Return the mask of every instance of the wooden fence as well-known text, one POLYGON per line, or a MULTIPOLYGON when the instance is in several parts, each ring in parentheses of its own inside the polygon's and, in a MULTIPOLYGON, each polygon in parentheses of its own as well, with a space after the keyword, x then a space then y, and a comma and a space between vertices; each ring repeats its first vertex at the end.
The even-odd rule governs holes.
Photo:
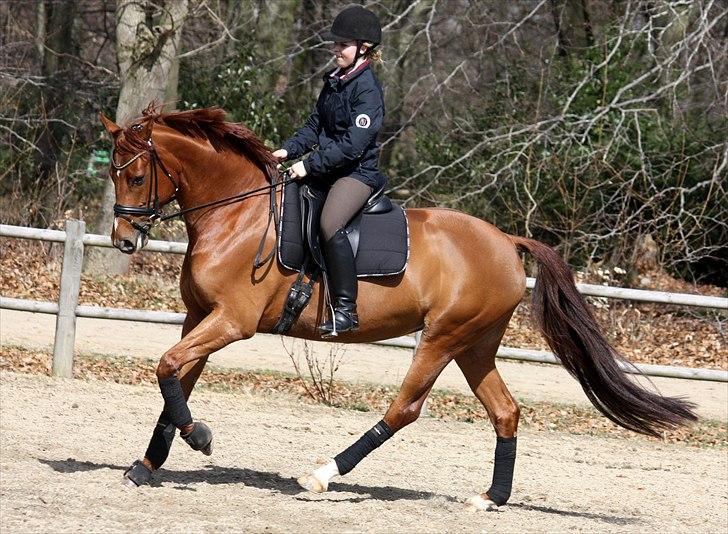
MULTIPOLYGON (((179 313, 111 308, 92 306, 79 306, 78 301, 84 250, 85 246, 113 247, 110 237, 85 233, 85 222, 76 220, 66 220, 66 231, 21 227, 0 224, 0 237, 20 238, 64 243, 64 252, 59 299, 58 303, 34 301, 0 296, 0 308, 39 313, 55 314, 57 317, 53 361, 53 376, 72 377, 76 317, 82 317, 173 324, 182 324, 185 315, 179 313)), ((728 298, 644 290, 588 284, 576 284, 582 295, 706 308, 728 311, 728 298)), ((647 375, 724 382, 728 382, 728 371, 643 364, 621 364, 625 372, 647 375)), ((551 352, 507 347, 501 347, 496 355, 500 358, 540 363, 559 364, 559 360, 551 352)), ((188 244, 184 243, 149 240, 144 251, 184 254, 188 244)), ((417 336, 404 336, 375 343, 384 345, 416 349, 417 336)), ((534 278, 527 278, 527 287, 532 288, 535 282, 534 278)))

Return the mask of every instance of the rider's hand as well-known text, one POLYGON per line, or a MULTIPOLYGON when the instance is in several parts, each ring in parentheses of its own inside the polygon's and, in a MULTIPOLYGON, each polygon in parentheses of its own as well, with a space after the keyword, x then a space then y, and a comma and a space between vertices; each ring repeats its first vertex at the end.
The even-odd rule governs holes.
POLYGON ((291 166, 289 170, 291 177, 295 179, 299 179, 304 178, 307 174, 303 161, 298 161, 291 166))
POLYGON ((277 158, 279 162, 284 162, 287 158, 288 154, 287 150, 283 149, 278 149, 273 152, 272 155, 277 158))

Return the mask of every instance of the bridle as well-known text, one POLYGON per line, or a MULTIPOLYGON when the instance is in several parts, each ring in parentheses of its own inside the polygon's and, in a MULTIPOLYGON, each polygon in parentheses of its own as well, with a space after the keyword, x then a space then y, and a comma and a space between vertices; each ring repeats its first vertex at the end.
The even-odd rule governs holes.
POLYGON ((163 219, 159 194, 159 183, 157 169, 157 163, 174 188, 174 194, 165 204, 176 198, 178 187, 171 174, 166 168, 158 154, 151 138, 147 142, 148 148, 136 154, 123 164, 116 164, 116 148, 112 149, 111 158, 111 164, 117 173, 126 168, 146 154, 150 156, 151 174, 146 202, 145 206, 132 206, 115 203, 113 208, 115 216, 124 219, 136 229, 146 236, 156 221, 163 219), (146 217, 142 223, 129 217, 146 217))
POLYGON ((257 268, 268 262, 275 252, 275 247, 266 257, 261 259, 263 249, 270 225, 274 222, 274 227, 277 235, 279 224, 279 216, 277 206, 276 191, 277 187, 295 181, 286 170, 281 173, 285 178, 277 180, 275 176, 271 176, 272 184, 254 189, 229 197, 184 209, 168 214, 163 213, 158 191, 159 183, 157 172, 157 163, 174 188, 174 195, 164 202, 165 205, 176 198, 179 188, 172 176, 165 166, 156 150, 151 138, 147 140, 148 148, 136 154, 123 164, 117 165, 115 158, 116 148, 112 149, 111 158, 111 165, 118 173, 146 154, 150 157, 152 179, 149 184, 146 205, 142 206, 130 206, 116 203, 113 208, 115 216, 124 219, 144 236, 148 237, 149 232, 156 222, 161 222, 205 208, 225 205, 244 200, 264 191, 270 191, 269 215, 266 228, 260 242, 254 263, 257 268), (141 222, 129 217, 146 217, 141 222))

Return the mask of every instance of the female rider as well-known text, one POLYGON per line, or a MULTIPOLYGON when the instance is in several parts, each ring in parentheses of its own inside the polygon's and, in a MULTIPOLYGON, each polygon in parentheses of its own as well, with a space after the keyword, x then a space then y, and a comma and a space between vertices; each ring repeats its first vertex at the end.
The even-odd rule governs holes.
POLYGON ((300 179, 306 177, 330 188, 321 216, 320 226, 324 241, 323 250, 334 296, 334 315, 320 327, 323 336, 329 336, 358 329, 358 317, 356 312, 357 284, 355 258, 344 228, 374 191, 385 185, 387 179, 378 169, 379 149, 375 139, 385 117, 382 89, 370 65, 380 54, 374 49, 381 41, 381 24, 374 13, 360 6, 351 6, 338 13, 325 39, 335 43, 333 49, 338 67, 324 76, 324 85, 314 109, 302 128, 273 153, 280 161, 299 158, 318 145, 306 158, 293 164, 290 170, 292 177, 300 179))

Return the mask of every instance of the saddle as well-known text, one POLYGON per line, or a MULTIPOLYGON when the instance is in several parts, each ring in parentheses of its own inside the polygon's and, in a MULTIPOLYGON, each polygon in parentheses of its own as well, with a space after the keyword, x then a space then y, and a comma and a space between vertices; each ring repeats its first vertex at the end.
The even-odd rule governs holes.
MULTIPOLYGON (((384 188, 380 188, 371 195, 360 212, 346 225, 345 229, 355 257, 358 277, 388 276, 399 274, 405 270, 409 253, 409 240, 407 220, 404 210, 384 195, 384 188)), ((278 260, 284 268, 299 271, 306 266, 310 273, 312 268, 318 268, 322 273, 326 271, 319 234, 320 215, 328 192, 307 183, 291 182, 284 186, 278 245, 278 260), (309 266, 304 265, 310 254, 309 266)))
MULTIPOLYGON (((328 191, 306 182, 291 182, 284 185, 277 249, 278 260, 283 267, 300 273, 290 292, 281 317, 273 333, 286 333, 307 303, 312 293, 313 284, 318 276, 326 271, 319 233, 320 216, 328 191), (303 282, 304 275, 308 275, 312 282, 303 282)), ((345 230, 354 254, 358 278, 398 275, 405 270, 409 256, 409 241, 408 224, 405 211, 386 196, 383 187, 373 193, 358 214, 346 225, 345 230)))

